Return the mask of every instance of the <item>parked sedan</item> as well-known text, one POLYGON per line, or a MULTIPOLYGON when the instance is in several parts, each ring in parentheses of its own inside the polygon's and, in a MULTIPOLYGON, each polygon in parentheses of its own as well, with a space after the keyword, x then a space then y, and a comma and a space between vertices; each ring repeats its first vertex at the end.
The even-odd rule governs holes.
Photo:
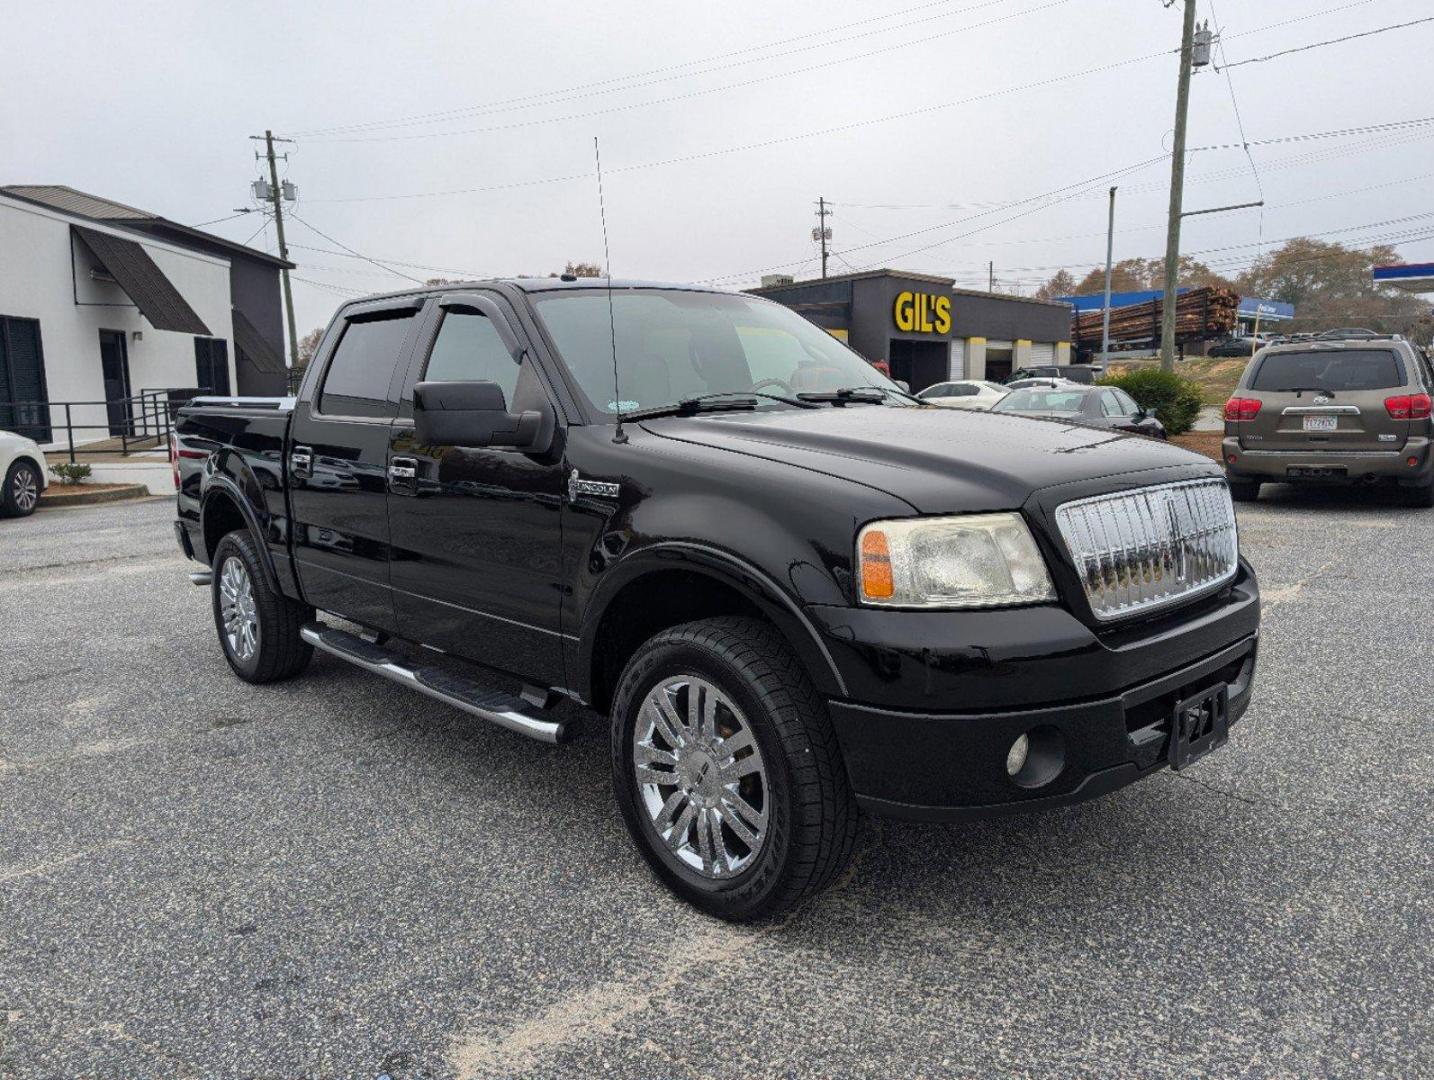
POLYGON ((1269 343, 1269 339, 1265 338, 1239 337, 1230 337, 1210 347, 1207 351, 1206 356, 1214 358, 1249 357, 1255 352, 1269 343))
POLYGON ((935 384, 921 391, 917 396, 921 400, 931 404, 947 407, 983 411, 988 410, 1008 393, 1008 388, 999 384, 982 380, 961 380, 935 384))
POLYGON ((1034 386, 1015 390, 995 405, 990 411, 1066 420, 1083 425, 1139 434, 1162 439, 1166 437, 1163 426, 1157 418, 1144 410, 1124 391, 1116 387, 1070 385, 1047 387, 1034 386))
POLYGON ((35 441, 12 432, 0 431, 0 473, 3 477, 3 486, 0 490, 0 517, 22 517, 33 513, 46 486, 44 456, 35 441))

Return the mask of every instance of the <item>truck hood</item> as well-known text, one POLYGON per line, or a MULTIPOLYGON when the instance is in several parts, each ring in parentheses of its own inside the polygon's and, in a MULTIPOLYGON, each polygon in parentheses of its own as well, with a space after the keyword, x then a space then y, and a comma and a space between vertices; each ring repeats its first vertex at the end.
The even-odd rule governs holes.
POLYGON ((1037 489, 1184 465, 1201 474, 1219 474, 1218 467, 1208 459, 1160 441, 1096 429, 1061 420, 937 408, 903 408, 857 405, 835 408, 665 418, 643 421, 643 428, 658 436, 774 461, 843 478, 886 492, 908 502, 919 514, 1019 508, 1037 489))

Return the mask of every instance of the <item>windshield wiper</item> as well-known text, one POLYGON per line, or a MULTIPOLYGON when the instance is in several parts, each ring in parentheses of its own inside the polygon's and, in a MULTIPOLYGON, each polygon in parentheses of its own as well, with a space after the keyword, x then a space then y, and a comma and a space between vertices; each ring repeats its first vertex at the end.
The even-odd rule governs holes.
POLYGON ((797 393, 796 397, 804 402, 828 402, 840 405, 851 403, 862 403, 879 404, 891 393, 880 386, 866 386, 841 388, 831 391, 797 393))
POLYGON ((622 420, 639 420, 667 416, 688 416, 706 412, 729 411, 750 411, 757 407, 756 397, 752 395, 735 396, 741 392, 717 392, 685 398, 669 405, 634 411, 620 413, 622 420))
POLYGON ((1334 392, 1323 387, 1317 386, 1293 386, 1280 388, 1273 392, 1294 392, 1298 394, 1305 392, 1310 392, 1322 394, 1331 397, 1335 396, 1334 392))
POLYGON ((620 413, 623 420, 638 420, 666 416, 685 416, 705 412, 754 410, 757 406, 757 398, 777 401, 803 408, 815 408, 820 406, 785 396, 756 391, 717 391, 689 397, 669 405, 643 410, 620 413))

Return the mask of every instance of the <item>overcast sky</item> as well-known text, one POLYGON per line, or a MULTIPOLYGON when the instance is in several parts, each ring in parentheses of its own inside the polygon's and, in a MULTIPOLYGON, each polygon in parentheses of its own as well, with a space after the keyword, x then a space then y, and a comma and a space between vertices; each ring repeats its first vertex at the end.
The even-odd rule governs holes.
MULTIPOLYGON (((591 141, 601 138, 613 267, 617 276, 753 284, 761 271, 818 272, 811 232, 818 195, 835 203, 832 273, 884 265, 939 272, 983 288, 990 259, 1000 287, 1031 290, 1061 264, 1079 273, 1103 261, 1107 186, 1119 183, 1116 258, 1162 253, 1176 72, 1181 10, 1156 0, 789 0, 785 3, 422 3, 6 3, 1 183, 63 183, 197 225, 253 205, 248 186, 258 173, 249 136, 269 127, 293 138, 286 173, 301 190, 290 230, 300 331, 324 322, 347 294, 401 289, 406 279, 340 253, 335 241, 371 257, 437 268, 395 267, 418 278, 550 272, 571 259, 604 262, 591 141)), ((1247 265, 1264 243, 1308 232, 1351 243, 1434 234, 1434 124, 1253 148, 1267 208, 1190 220, 1182 247, 1229 273, 1247 265)), ((1194 78, 1189 146, 1239 143, 1234 99, 1252 142, 1415 119, 1434 112, 1420 87, 1434 43, 1434 22, 1387 33, 1194 78)), ((1199 14, 1223 28, 1229 63, 1433 15, 1428 0, 1205 0, 1199 14)), ((1261 191, 1242 150, 1203 150, 1189 159, 1186 209, 1255 200, 1261 191)), ((253 214, 210 226, 216 234, 275 250, 274 231, 253 214)), ((1434 259, 1434 239, 1402 244, 1405 259, 1434 259)))

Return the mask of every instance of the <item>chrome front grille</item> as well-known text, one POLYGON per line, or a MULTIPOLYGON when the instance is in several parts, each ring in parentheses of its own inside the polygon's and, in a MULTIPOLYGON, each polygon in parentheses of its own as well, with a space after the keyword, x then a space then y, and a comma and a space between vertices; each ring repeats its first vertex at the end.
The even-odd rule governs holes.
POLYGON ((1068 502, 1056 508, 1056 521, 1097 619, 1112 620, 1166 606, 1213 589, 1233 578, 1237 572, 1238 544, 1235 515, 1227 484, 1219 478, 1159 485, 1068 502))

